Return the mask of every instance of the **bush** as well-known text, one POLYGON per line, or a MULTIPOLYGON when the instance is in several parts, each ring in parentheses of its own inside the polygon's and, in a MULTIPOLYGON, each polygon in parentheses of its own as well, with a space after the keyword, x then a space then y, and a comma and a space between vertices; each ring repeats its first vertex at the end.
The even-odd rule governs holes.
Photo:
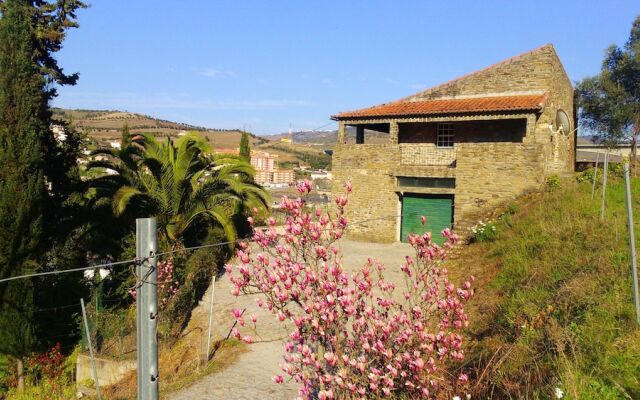
MULTIPOLYGON (((594 168, 589 168, 578 174, 576 176, 576 181, 579 183, 587 182, 592 183, 594 178, 595 170, 594 168)), ((598 176, 601 176, 602 173, 600 169, 598 172, 598 176)))
POLYGON ((548 191, 553 191, 559 188, 560 186, 560 178, 556 175, 552 175, 546 178, 546 187, 548 191))
MULTIPOLYGON (((222 247, 215 247, 200 249, 196 251, 187 259, 182 261, 176 259, 175 263, 184 263, 182 268, 175 268, 174 273, 178 281, 181 282, 180 288, 165 309, 164 314, 160 316, 160 320, 165 332, 178 333, 185 327, 190 318, 192 310, 198 303, 211 283, 213 275, 218 273, 228 258, 229 250, 227 246, 222 247)), ((224 241, 220 238, 219 242, 224 241)))
MULTIPOLYGON (((6 400, 24 400, 39 399, 64 400, 75 398, 76 394, 76 388, 72 381, 73 374, 75 370, 75 365, 77 349, 69 356, 65 358, 60 351, 60 345, 58 344, 45 352, 31 355, 25 359, 25 371, 26 379, 25 390, 21 392, 16 388, 10 389, 6 394, 6 400)), ((0 392, 0 398, 4 398, 1 391, 0 392)), ((16 376, 11 376, 11 379, 15 380, 16 376)))
POLYGON ((497 229, 497 223, 492 220, 485 221, 481 220, 471 228, 472 235, 469 242, 487 242, 494 241, 497 237, 498 230, 497 229))

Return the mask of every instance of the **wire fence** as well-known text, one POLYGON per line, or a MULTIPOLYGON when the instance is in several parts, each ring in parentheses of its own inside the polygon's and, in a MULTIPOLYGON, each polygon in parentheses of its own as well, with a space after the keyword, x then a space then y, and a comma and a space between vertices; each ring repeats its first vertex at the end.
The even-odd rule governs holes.
MULTIPOLYGON (((200 249, 226 246, 243 242, 254 242, 250 239, 244 238, 231 241, 220 242, 201 245, 188 247, 184 247, 158 253, 142 258, 135 258, 126 260, 110 262, 63 270, 56 270, 39 272, 0 279, 0 284, 11 281, 21 279, 60 274, 65 273, 78 272, 103 268, 111 268, 116 266, 131 265, 137 265, 153 257, 160 257, 177 253, 194 251, 200 249)), ((401 217, 398 215, 386 215, 348 223, 347 230, 349 226, 356 226, 371 222, 382 220, 396 219, 401 217)), ((265 229, 268 227, 264 226, 262 227, 257 227, 254 229, 265 229)), ((69 308, 74 305, 68 305, 69 308)), ((51 307, 54 309, 60 307, 51 307)))
MULTIPOLYGON (((126 308, 110 307, 111 305, 127 303, 125 300, 96 299, 95 302, 88 303, 86 308, 91 341, 94 345, 97 355, 119 360, 135 357, 136 348, 135 343, 131 339, 136 328, 135 315, 126 308)), ((204 244, 195 246, 185 247, 159 252, 143 258, 135 258, 118 261, 113 261, 70 269, 45 271, 0 279, 0 284, 20 279, 27 279, 58 274, 79 272, 104 268, 109 269, 121 267, 132 267, 140 264, 155 256, 159 261, 175 254, 193 252, 197 250, 228 246, 242 242, 252 243, 253 239, 247 238, 235 240, 204 244)), ((68 327, 78 327, 70 333, 50 335, 39 337, 48 342, 79 337, 82 350, 87 350, 87 334, 82 327, 80 302, 41 308, 34 308, 22 311, 38 314, 48 314, 62 312, 68 313, 75 312, 79 316, 68 327)), ((347 228, 381 220, 398 219, 399 215, 386 215, 382 216, 364 219, 348 223, 347 228)), ((135 289, 148 280, 146 276, 136 276, 135 285, 130 289, 135 289)), ((257 226, 256 230, 268 229, 268 226, 257 226)), ((72 349, 76 345, 65 345, 64 348, 72 349)), ((170 335, 161 335, 159 337, 168 339, 170 335)), ((135 275, 135 268, 131 268, 133 274, 135 275)), ((93 296, 97 295, 95 290, 93 296)))

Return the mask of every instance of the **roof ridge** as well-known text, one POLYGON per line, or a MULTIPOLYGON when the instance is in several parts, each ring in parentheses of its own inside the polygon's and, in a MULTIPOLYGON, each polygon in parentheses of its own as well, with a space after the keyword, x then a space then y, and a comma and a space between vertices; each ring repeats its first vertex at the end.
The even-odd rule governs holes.
POLYGON ((438 89, 472 76, 485 72, 499 66, 508 64, 514 61, 519 60, 525 57, 550 47, 555 53, 555 49, 552 43, 547 43, 547 44, 508 58, 472 72, 468 73, 445 82, 397 100, 390 102, 391 103, 406 101, 412 98, 425 94, 427 94, 438 89))

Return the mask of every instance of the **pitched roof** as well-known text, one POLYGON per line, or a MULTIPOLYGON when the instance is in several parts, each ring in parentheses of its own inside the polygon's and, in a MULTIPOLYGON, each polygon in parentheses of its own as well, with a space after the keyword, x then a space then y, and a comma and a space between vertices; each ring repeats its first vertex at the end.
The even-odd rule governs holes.
POLYGON ((556 54, 552 44, 548 44, 502 61, 482 69, 427 89, 399 100, 375 106, 353 111, 344 112, 331 116, 334 120, 358 118, 367 118, 391 116, 417 116, 441 114, 485 112, 508 111, 541 110, 548 96, 539 92, 535 94, 509 93, 502 95, 485 95, 471 96, 462 98, 450 97, 445 98, 441 95, 437 95, 437 91, 456 84, 466 79, 480 75, 494 69, 522 60, 526 60, 531 56, 542 53, 556 54))
MULTIPOLYGON (((449 86, 465 79, 488 72, 502 66, 505 66, 522 60, 526 60, 529 56, 534 56, 537 54, 549 51, 556 55, 555 49, 551 43, 547 44, 512 57, 506 59, 486 67, 466 74, 437 85, 426 89, 420 92, 407 97, 401 100, 405 100, 419 98, 444 87, 449 86)), ((565 71, 564 74, 569 78, 565 71)))
POLYGON ((409 101, 405 100, 379 105, 354 111, 344 112, 331 117, 336 120, 345 119, 393 116, 419 116, 441 114, 450 114, 484 112, 541 110, 546 102, 547 94, 497 96, 450 99, 439 99, 419 101, 409 101))

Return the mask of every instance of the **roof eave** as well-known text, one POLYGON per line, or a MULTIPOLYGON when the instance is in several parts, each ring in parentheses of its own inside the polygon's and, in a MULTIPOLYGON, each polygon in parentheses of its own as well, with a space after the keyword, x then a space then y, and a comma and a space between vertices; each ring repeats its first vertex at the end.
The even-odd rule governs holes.
POLYGON ((357 119, 358 120, 391 119, 414 118, 424 118, 445 116, 458 115, 481 115, 494 114, 531 112, 542 113, 544 105, 539 107, 532 108, 493 110, 465 111, 458 111, 417 114, 392 114, 370 115, 346 115, 348 116, 334 115, 330 118, 335 121, 345 121, 357 119))

